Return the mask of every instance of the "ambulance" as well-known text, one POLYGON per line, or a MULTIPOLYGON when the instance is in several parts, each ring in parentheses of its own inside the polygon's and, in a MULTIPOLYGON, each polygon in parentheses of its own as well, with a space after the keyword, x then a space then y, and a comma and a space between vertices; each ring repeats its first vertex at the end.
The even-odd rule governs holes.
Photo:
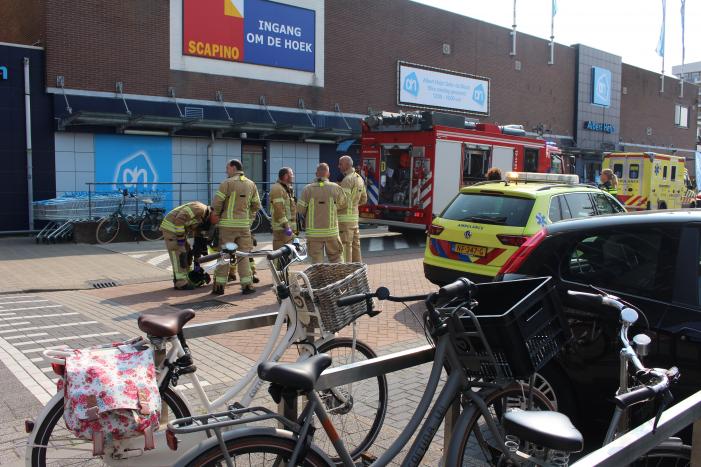
POLYGON ((610 168, 618 178, 618 188, 616 196, 628 211, 666 209, 679 209, 685 207, 696 207, 696 197, 693 185, 690 180, 685 165, 685 157, 660 154, 650 152, 630 153, 606 153, 603 158, 602 169, 610 168))
POLYGON ((493 167, 499 167, 504 175, 509 171, 547 173, 573 173, 573 158, 563 154, 557 146, 542 139, 529 137, 522 126, 469 122, 462 115, 423 111, 424 112, 394 113, 383 112, 371 115, 362 121, 360 171, 366 182, 369 201, 359 209, 361 222, 386 225, 395 230, 425 230, 430 226, 434 215, 438 215, 462 188, 485 180, 486 172, 493 167))

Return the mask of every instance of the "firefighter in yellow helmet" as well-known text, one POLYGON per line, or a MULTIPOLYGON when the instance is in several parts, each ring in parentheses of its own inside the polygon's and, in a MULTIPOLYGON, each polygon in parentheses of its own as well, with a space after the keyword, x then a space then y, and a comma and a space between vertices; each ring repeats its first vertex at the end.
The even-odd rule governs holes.
MULTIPOLYGON (((239 251, 248 252, 252 250, 253 246, 250 228, 252 215, 260 208, 260 201, 257 188, 254 182, 245 177, 242 164, 239 160, 233 159, 227 163, 226 169, 228 178, 221 183, 215 195, 212 208, 214 212, 219 218, 219 243, 220 247, 229 242, 237 243, 239 251)), ((243 295, 255 292, 249 260, 237 260, 238 272, 243 295)), ((226 283, 229 276, 230 264, 226 263, 217 266, 214 275, 213 294, 223 294, 226 283)))
POLYGON ((203 244, 202 232, 209 229, 210 222, 216 223, 218 219, 216 215, 212 213, 209 207, 198 201, 194 201, 182 205, 175 208, 168 213, 162 222, 160 228, 162 232, 171 263, 173 272, 174 288, 181 290, 191 290, 203 283, 193 283, 188 276, 193 262, 193 253, 187 240, 187 236, 190 232, 194 234, 196 244, 203 244))
POLYGON ((297 231, 296 217, 297 209, 293 189, 293 184, 294 174, 292 169, 288 167, 284 167, 279 170, 277 182, 271 187, 270 194, 270 211, 272 214, 273 249, 275 250, 292 241, 297 231))
POLYGON ((338 215, 340 236, 343 246, 343 257, 345 262, 361 262, 360 238, 359 229, 359 213, 358 206, 367 203, 367 194, 364 181, 360 175, 354 170, 352 157, 345 155, 339 159, 339 168, 344 177, 340 184, 347 197, 347 205, 344 209, 340 210, 338 215))
POLYGON ((343 210, 347 205, 346 195, 340 186, 329 181, 329 165, 321 162, 317 167, 315 180, 305 187, 297 204, 299 212, 306 217, 306 235, 309 255, 313 264, 323 262, 325 249, 330 263, 342 262, 342 251, 343 247, 339 237, 338 222, 338 211, 343 210))

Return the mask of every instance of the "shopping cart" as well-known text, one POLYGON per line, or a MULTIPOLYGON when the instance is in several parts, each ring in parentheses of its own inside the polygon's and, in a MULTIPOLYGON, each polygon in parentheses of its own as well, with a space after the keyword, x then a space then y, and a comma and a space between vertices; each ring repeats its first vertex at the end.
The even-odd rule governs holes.
MULTIPOLYGON (((72 239, 73 229, 76 223, 96 221, 112 214, 116 211, 123 200, 122 191, 115 192, 68 192, 56 198, 33 202, 34 220, 49 221, 44 228, 35 236, 36 243, 42 242, 47 243, 72 239)), ((127 198, 123 208, 124 212, 138 214, 139 208, 147 198, 154 203, 162 202, 165 197, 163 192, 152 191, 154 192, 141 192, 136 196, 127 198)))

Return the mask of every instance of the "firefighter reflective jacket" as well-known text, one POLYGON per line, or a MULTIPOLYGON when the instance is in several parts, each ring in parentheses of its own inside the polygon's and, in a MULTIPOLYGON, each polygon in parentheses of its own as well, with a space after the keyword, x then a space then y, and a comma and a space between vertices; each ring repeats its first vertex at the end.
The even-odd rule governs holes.
POLYGON ((200 225, 204 224, 208 219, 210 213, 208 206, 198 201, 193 201, 177 207, 168 213, 161 224, 160 229, 174 234, 179 237, 185 237, 189 232, 193 231, 200 225))
POLYGON ((250 228, 251 220, 260 208, 260 201, 257 188, 254 182, 246 178, 243 172, 235 172, 232 176, 221 183, 215 195, 213 203, 213 212, 220 216, 219 226, 225 228, 250 228))
POLYGON ((296 219, 297 209, 292 187, 279 181, 272 186, 270 193, 270 211, 272 214, 272 227, 273 231, 283 231, 287 227, 291 228, 293 231, 297 231, 296 219))
POLYGON ((364 181, 360 175, 356 172, 354 168, 350 168, 343 179, 340 185, 347 196, 347 207, 339 211, 338 221, 344 223, 351 223, 357 226, 359 218, 358 211, 358 206, 367 203, 367 194, 364 181))
POLYGON ((319 178, 305 187, 297 204, 300 213, 306 216, 306 234, 307 238, 314 238, 337 237, 339 233, 338 226, 338 212, 346 208, 347 204, 346 195, 341 187, 325 178, 319 178))

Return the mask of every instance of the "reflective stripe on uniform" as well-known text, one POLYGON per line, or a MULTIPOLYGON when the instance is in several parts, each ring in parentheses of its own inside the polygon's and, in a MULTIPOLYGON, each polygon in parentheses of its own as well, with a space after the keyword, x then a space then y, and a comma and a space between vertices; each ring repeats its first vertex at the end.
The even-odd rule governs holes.
POLYGON ((185 228, 182 226, 178 226, 166 219, 164 219, 161 224, 160 228, 162 229, 160 230, 165 230, 176 234, 176 235, 185 233, 185 228))
POLYGON ((223 200, 226 199, 226 195, 220 191, 217 191, 215 194, 215 196, 223 200))

